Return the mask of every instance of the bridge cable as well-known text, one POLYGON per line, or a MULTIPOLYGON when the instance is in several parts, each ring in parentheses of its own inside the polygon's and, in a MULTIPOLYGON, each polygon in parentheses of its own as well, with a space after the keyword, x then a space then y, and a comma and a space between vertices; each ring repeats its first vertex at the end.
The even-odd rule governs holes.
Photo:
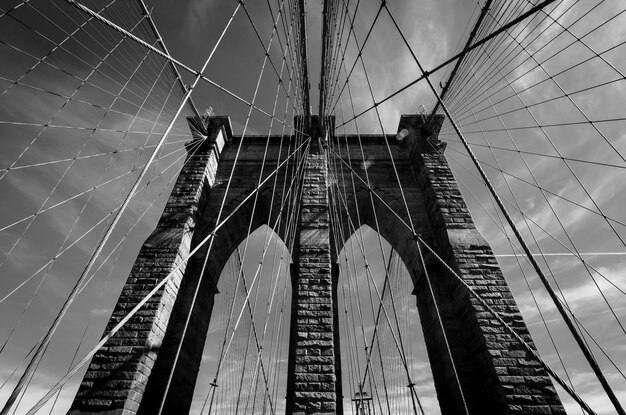
MULTIPOLYGON (((212 239, 214 234, 226 224, 233 216, 259 189, 257 188, 245 197, 233 210, 229 215, 224 218, 213 228, 213 232, 199 242, 197 246, 171 270, 169 274, 166 276, 132 309, 128 313, 120 322, 106 333, 97 345, 88 352, 84 358, 72 368, 70 372, 55 384, 55 386, 28 411, 27 415, 32 415, 46 403, 83 365, 89 361, 104 344, 128 322, 147 302, 150 298, 170 280, 186 261, 204 246, 208 241, 212 239)), ((304 147, 309 141, 305 141, 295 150, 281 163, 281 167, 295 155, 301 147, 304 147)), ((276 169, 262 182, 264 184, 277 173, 276 169)))
MULTIPOLYGON (((39 291, 52 267, 56 261, 52 261, 47 265, 46 270, 39 283, 33 295, 23 310, 3 344, 0 348, 0 352, 1 354, 14 331, 20 323, 22 318, 31 305, 32 301, 39 291)), ((66 234, 64 240, 59 247, 58 252, 52 257, 56 260, 65 251, 67 243, 80 218, 82 217, 94 194, 93 192, 90 192, 88 197, 66 234)), ((96 182, 101 183, 106 173, 109 169, 113 160, 113 156, 112 154, 99 178, 96 182)), ((137 167, 142 153, 140 153, 131 169, 133 172, 137 167)), ((125 135, 117 146, 116 151, 122 146, 126 137, 125 135)), ((18 241, 23 237, 26 231, 24 229, 18 241)), ((142 149, 147 145, 148 141, 147 138, 142 149)), ((17 245, 17 241, 12 247, 11 250, 17 245)), ((33 221, 31 221, 25 229, 27 229, 33 221)), ((10 256, 10 251, 6 254, 10 256)), ((0 266, 5 263, 3 261, 0 266)), ((125 191, 122 188, 122 193, 125 191)), ((149 132, 152 134, 153 130, 149 132)), ((157 162, 160 159, 156 159, 157 162)), ((59 185, 57 184, 55 188, 59 185)))
MULTIPOLYGON (((615 363, 597 341, 580 321, 573 313, 568 304, 564 300, 564 305, 570 313, 577 324, 592 341, 609 361, 620 375, 626 380, 626 375, 615 363)), ((535 221, 526 213, 522 211, 514 204, 502 196, 503 201, 527 220, 544 232, 548 236, 552 238, 556 243, 561 243, 563 247, 567 247, 555 237, 535 221)), ((452 155, 449 154, 446 156, 456 163, 479 182, 483 185, 482 179, 476 175, 464 166, 452 155)), ((526 256, 521 249, 516 247, 515 250, 520 253, 518 256, 526 257, 526 256)), ((586 266, 591 268, 600 275, 599 271, 595 270, 590 264, 586 263, 586 266)), ((470 157, 465 153, 459 153, 467 157, 470 157)), ((549 254, 542 254, 543 257, 549 254)))
MULTIPOLYGON (((541 193, 551 212, 553 214, 568 240, 570 245, 574 248, 575 253, 580 257, 580 254, 572 238, 555 210, 553 205, 542 189, 541 193)), ((588 267, 584 266, 586 271, 605 302, 612 313, 617 323, 625 334, 624 328, 604 294, 590 271, 588 267)), ((536 176, 533 172, 523 155, 519 155, 524 163, 524 165, 530 174, 540 191, 543 187, 540 185, 536 176)), ((508 180, 504 174, 502 176, 513 199, 520 210, 522 209, 509 184, 508 180)), ((519 149, 511 134, 507 130, 507 136, 516 149, 519 149)), ((550 272, 563 298, 565 298, 563 295, 554 275, 550 269, 550 272)), ((491 154, 500 170, 502 167, 493 153, 491 154)), ((498 116, 498 120, 505 129, 507 127, 501 117, 498 116)), ((527 221, 525 221, 527 228, 532 235, 532 231, 527 221)), ((539 247, 537 240, 533 235, 534 242, 539 247)), ((489 145, 489 142, 486 136, 484 138, 489 145)), ((498 114, 497 110, 494 107, 493 111, 498 114)), ((545 265, 549 267, 547 261, 545 265)), ((600 213, 604 216, 601 210, 600 213)), ((605 218, 607 222, 609 221, 605 218)), ((613 227, 611 228, 615 231, 613 227)))
MULTIPOLYGON (((556 1, 557 0, 545 0, 523 14, 509 22, 501 28, 492 33, 473 44, 470 48, 465 49, 447 60, 434 67, 434 68, 427 72, 430 75, 444 68, 451 63, 485 43, 498 36, 507 29, 516 25, 530 16, 533 16, 538 10, 547 6, 556 1)), ((346 124, 361 116, 394 97, 405 91, 412 86, 425 79, 425 75, 420 75, 419 77, 382 99, 378 101, 369 107, 357 114, 352 119, 344 120, 342 124, 346 124)), ((340 124, 337 128, 341 126, 340 124)))
MULTIPOLYGON (((239 154, 241 150, 244 139, 252 111, 252 107, 250 107, 244 126, 244 130, 236 153, 233 165, 231 169, 230 176, 226 186, 225 195, 218 210, 216 222, 219 222, 224 208, 226 199, 237 162, 239 154)), ((261 66, 260 72, 252 99, 252 103, 254 103, 256 99, 260 84, 264 71, 266 63, 269 57, 269 53, 274 36, 277 32, 276 20, 268 44, 265 48, 265 57, 261 66)), ((187 317, 181 338, 181 342, 179 343, 173 367, 175 368, 176 364, 190 319, 190 315, 187 317)), ((200 274, 200 281, 203 278, 207 264, 213 241, 213 239, 211 239, 206 253, 200 274)), ((269 144, 269 140, 267 140, 261 170, 258 181, 257 188, 259 188, 261 183, 269 144)), ((252 209, 252 216, 250 219, 248 227, 248 235, 250 234, 254 212, 255 212, 258 198, 258 192, 256 192, 252 209)), ((165 403, 165 397, 173 376, 174 370, 173 368, 169 376, 164 398, 161 402, 161 407, 160 411, 162 411, 165 403)), ((279 91, 280 93, 281 82, 278 82, 274 103, 274 111, 275 113, 279 91)), ((199 287, 199 283, 192 298, 192 309, 197 297, 199 287)), ((247 237, 244 250, 244 258, 248 245, 249 239, 247 237)), ((267 379, 261 362, 261 368, 264 374, 266 389, 267 387, 267 379)), ((272 402, 270 400, 270 408, 273 414, 274 411, 272 402)), ((218 373, 221 365, 221 358, 218 364, 218 368, 216 373, 218 373)), ((212 397, 209 407, 209 412, 211 411, 213 399, 212 397)), ((257 272, 255 275, 254 280, 255 282, 260 268, 257 268, 257 272)), ((249 292, 246 292, 246 303, 249 296, 249 292)), ((260 354, 260 346, 257 340, 257 346, 260 354)), ((276 19, 280 18, 282 10, 281 10, 276 19)), ((253 331, 257 331, 254 328, 254 322, 252 322, 253 331)), ((237 320, 239 321, 241 317, 241 312, 237 320)), ((282 67, 283 69, 285 60, 284 59, 282 67)), ((266 252, 266 249, 264 249, 264 256, 266 252)), ((273 113, 271 117, 275 117, 273 113)))
MULTIPOLYGON (((415 235, 415 230, 410 213, 404 192, 392 154, 388 143, 385 139, 386 146, 389 154, 392 167, 394 172, 395 178, 398 183, 402 201, 406 210, 411 228, 415 235)), ((372 206, 374 219, 378 236, 379 245, 383 259, 385 259, 384 252, 382 252, 382 242, 380 238, 380 234, 377 214, 374 205, 374 199, 370 192, 370 202, 372 206)), ((368 73, 363 57, 359 54, 357 58, 361 61, 371 98, 375 103, 375 99, 368 73)), ((402 338, 400 337, 398 346, 402 356, 403 363, 406 366, 403 349, 402 338)), ((384 129, 378 108, 375 108, 379 124, 381 128, 383 135, 385 135, 384 129)), ((363 163, 367 162, 364 154, 362 144, 359 135, 359 145, 363 163)), ((381 4, 381 11, 384 7, 391 17, 391 15, 384 1, 381 4)), ((358 47, 359 43, 351 26, 351 32, 358 47)), ((366 167, 365 174, 366 180, 369 186, 369 175, 366 167)), ((383 309, 388 322, 391 326, 386 310, 383 309)), ((396 314, 395 302, 392 302, 392 308, 396 314)), ((409 373, 407 368, 407 375, 409 379, 409 384, 412 384, 409 373)), ((393 330, 391 330, 395 342, 398 342, 395 335, 393 335, 393 330)), ((380 299, 380 294, 377 292, 380 299)))

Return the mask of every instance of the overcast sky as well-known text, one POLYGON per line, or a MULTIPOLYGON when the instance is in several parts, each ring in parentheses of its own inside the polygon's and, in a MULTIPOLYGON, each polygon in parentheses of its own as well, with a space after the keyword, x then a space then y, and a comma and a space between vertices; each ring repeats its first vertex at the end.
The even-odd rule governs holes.
MULTIPOLYGON (((174 114, 183 95, 164 60, 146 55, 146 50, 93 20, 67 41, 62 40, 87 18, 67 3, 36 0, 12 10, 21 1, 5 0, 0 7, 0 163, 0 177, 0 244, 2 251, 0 277, 0 383, 0 402, 7 397, 18 376, 9 377, 53 319, 104 229, 102 223, 66 251, 62 250, 108 216, 137 177, 127 171, 146 162, 151 149, 137 150, 145 144, 154 146, 174 114)), ((553 14, 569 33, 547 20, 538 25, 537 39, 520 48, 504 35, 491 57, 512 43, 512 60, 498 65, 493 84, 488 81, 490 64, 468 70, 458 98, 448 102, 485 169, 534 252, 567 253, 575 247, 595 269, 586 269, 576 257, 560 255, 545 258, 573 311, 621 371, 626 370, 626 334, 621 326, 626 316, 624 258, 626 184, 624 173, 626 148, 624 87, 626 24, 621 0, 564 0, 553 14), (474 88, 486 93, 469 104, 462 94, 474 88), (584 38, 586 46, 575 40, 609 19, 608 23, 584 38), (527 51, 545 66, 537 70, 527 51), (525 220, 515 209, 516 205, 529 217, 525 220), (593 52, 607 51, 600 60, 593 52), (537 181, 544 192, 529 185, 537 181), (612 121, 585 123, 586 119, 612 121), (511 91, 523 91, 517 99, 511 91)), ((80 343, 79 357, 97 342, 143 239, 152 231, 184 157, 182 142, 191 139, 183 117, 192 113, 186 105, 161 153, 162 159, 149 172, 149 183, 133 200, 96 267, 100 265, 130 228, 121 248, 113 252, 65 318, 17 413, 23 413, 67 370, 80 343)), ((601 414, 614 413, 527 261, 520 260, 526 281, 484 185, 480 183, 449 121, 439 136, 448 142, 447 156, 478 227, 492 245, 543 358, 560 373, 564 374, 527 284, 528 280, 578 392, 601 414)), ((204 73, 210 80, 250 103, 255 91, 272 25, 266 2, 246 2, 250 18, 240 9, 204 73)), ((463 0, 398 0, 388 5, 416 56, 427 70, 453 55, 468 24, 476 19, 476 3, 463 0)), ((192 68, 199 69, 215 45, 238 2, 218 0, 153 1, 147 4, 172 56, 192 68)), ((376 103, 420 75, 419 70, 386 12, 382 12, 362 53, 376 103)), ((372 110, 358 120, 360 132, 395 134, 400 114, 432 108, 434 98, 423 81, 379 107, 381 124, 372 110)), ((201 81, 192 98, 202 113, 210 105, 216 114, 230 115, 235 134, 243 134, 248 106, 222 91, 201 81)), ((317 113, 322 1, 307 1, 309 71, 313 112, 317 113)), ((272 113, 282 56, 275 38, 262 76, 255 106, 272 113)), ((155 39, 139 21, 140 9, 133 1, 103 14, 152 45, 155 39)), ((415 374, 426 378, 420 392, 428 414, 437 410, 422 339, 413 334, 415 374)), ((349 82, 356 113, 373 105, 365 73, 359 62, 349 82)), ((355 21, 355 36, 362 43, 379 8, 379 2, 362 0, 355 21)), ((626 405, 626 379, 592 346, 613 387, 626 405)), ((82 375, 81 371, 62 393, 54 413, 66 412, 82 375)), ((269 119, 254 110, 245 134, 267 134, 269 119)), ((196 403, 202 400, 211 376, 211 351, 207 348, 196 403)), ((369 259, 382 275, 382 264, 374 232, 366 232, 369 259)), ((281 88, 275 117, 289 124, 293 112, 281 88)), ((336 108, 337 121, 352 117, 347 91, 336 108)), ((260 250, 256 246, 246 257, 246 274, 252 279, 260 250)), ((345 60, 349 66, 355 61, 357 50, 352 38, 345 60)), ((108 0, 83 1, 95 11, 107 6, 108 0)), ((574 404, 560 392, 571 413, 578 413, 574 404)), ((184 83, 192 84, 193 76, 181 68, 184 83)), ((520 40, 529 34, 521 28, 513 34, 520 40)), ((443 70, 433 76, 435 86, 444 78, 443 70)), ((288 88, 290 71, 283 70, 283 84, 288 88)), ((282 287, 286 274, 281 272, 275 286, 282 287)), ((365 284, 367 276, 361 271, 355 280, 365 284)), ((417 312, 407 298, 407 314, 417 312)), ((276 122, 271 132, 278 133, 283 126, 276 122)), ((261 277, 271 279, 271 270, 265 269, 261 277)), ((274 14, 280 2, 273 0, 274 14)))

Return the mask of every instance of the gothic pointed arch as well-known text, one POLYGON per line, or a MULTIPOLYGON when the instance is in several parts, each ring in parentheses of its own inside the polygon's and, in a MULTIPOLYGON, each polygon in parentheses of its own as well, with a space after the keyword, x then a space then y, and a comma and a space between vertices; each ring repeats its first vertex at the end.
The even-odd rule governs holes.
POLYGON ((496 310, 506 316, 509 324, 533 347, 528 330, 489 245, 476 228, 444 155, 445 143, 436 139, 443 117, 435 118, 434 126, 426 127, 426 118, 421 115, 406 115, 401 118, 398 131, 405 131, 403 143, 396 141, 393 136, 366 139, 358 136, 344 137, 345 142, 353 141, 358 145, 338 147, 344 162, 338 170, 334 204, 339 207, 336 219, 340 243, 345 243, 361 225, 367 225, 381 234, 401 257, 411 276, 433 376, 442 414, 499 414, 512 413, 530 400, 543 401, 553 412, 564 413, 554 389, 545 389, 551 382, 540 362, 482 307, 474 295, 480 295, 496 310), (425 241, 434 253, 418 242, 417 235, 425 241), (381 159, 380 152, 387 153, 387 162, 376 162, 381 159))
MULTIPOLYGON (((237 164, 237 137, 233 137, 228 117, 214 117, 206 119, 189 119, 196 140, 188 144, 188 157, 169 198, 161 218, 152 234, 146 239, 107 326, 107 331, 117 323, 167 276, 167 282, 127 324, 125 329, 112 337, 93 359, 69 413, 157 413, 162 405, 164 413, 186 413, 190 407, 204 343, 211 318, 218 279, 230 255, 249 234, 263 225, 271 226, 284 241, 289 209, 282 209, 284 203, 281 192, 267 180, 268 185, 259 187, 260 152, 255 150, 264 146, 262 141, 250 140, 252 149, 237 164)), ((267 158, 275 166, 287 157, 287 149, 274 147, 267 158)), ((279 184, 284 183, 287 167, 275 173, 279 184)), ((265 177, 273 172, 268 166, 265 177)))

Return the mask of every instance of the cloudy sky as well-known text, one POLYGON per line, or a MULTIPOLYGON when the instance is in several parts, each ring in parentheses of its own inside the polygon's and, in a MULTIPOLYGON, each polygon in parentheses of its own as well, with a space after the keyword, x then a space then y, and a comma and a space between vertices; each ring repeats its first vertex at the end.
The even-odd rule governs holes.
MULTIPOLYGON (((5 400, 23 367, 23 359, 48 326, 80 274, 105 227, 169 123, 173 120, 172 132, 94 268, 94 276, 64 320, 16 413, 23 413, 79 358, 97 342, 141 244, 154 226, 185 155, 182 144, 191 138, 183 118, 193 113, 189 105, 174 119, 183 93, 166 61, 60 0, 55 2, 4 0, 0 6, 0 192, 3 196, 0 206, 0 401, 5 400)), ((624 51, 626 20, 621 0, 563 0, 550 7, 552 18, 540 14, 472 54, 446 101, 517 225, 535 253, 550 253, 539 261, 574 312, 606 354, 591 346, 612 385, 626 405, 626 353, 623 324, 626 314, 625 244, 626 162, 624 51), (584 253, 585 266, 572 252, 584 253)), ((380 2, 362 0, 354 18, 354 35, 347 43, 345 68, 355 67, 347 88, 336 100, 337 124, 365 110, 421 75, 410 50, 427 70, 452 56, 477 16, 479 4, 462 0, 399 0, 387 4, 411 48, 406 47, 386 10, 376 18, 380 2), (354 36, 361 44, 375 21, 360 62, 354 36)), ((283 57, 278 39, 272 36, 272 17, 265 2, 251 2, 237 12, 204 73, 212 83, 201 81, 192 96, 201 113, 210 105, 216 114, 230 115, 235 134, 268 134, 269 118, 255 110, 249 119, 247 103, 254 99, 255 106, 270 114, 276 101, 276 118, 289 124, 293 113, 286 95, 298 73, 288 64, 282 71, 283 87, 277 83, 283 57), (272 46, 264 66, 265 48, 272 37, 272 46)), ((439 135, 449 143, 446 153, 480 231, 491 243, 544 359, 564 377, 565 373, 547 332, 548 327, 575 388, 599 414, 614 413, 528 262, 515 256, 520 250, 496 209, 448 120, 439 135)), ((201 68, 237 7, 236 1, 196 0, 169 2, 155 0, 146 4, 172 56, 194 70, 201 68)), ((434 96, 422 81, 357 119, 359 132, 395 134, 400 114, 433 109, 434 96)), ((81 2, 150 44, 157 45, 138 3, 93 0, 81 2)), ((309 71, 313 113, 317 113, 322 1, 307 1, 309 71)), ((425 379, 419 392, 428 413, 438 413, 419 328, 411 325, 414 375, 425 379)), ((486 20, 492 30, 535 3, 523 0, 494 10, 486 20)), ((213 371, 210 341, 193 409, 199 413, 213 371)), ((375 275, 385 274, 374 231, 365 234, 369 262, 377 267, 375 275)), ((53 412, 62 413, 68 409, 82 372, 65 387, 53 412)), ((269 266, 260 273, 279 293, 287 280, 284 271, 275 276, 269 266)), ((252 280, 261 250, 251 248, 244 260, 247 277, 252 280)), ((433 74, 434 86, 445 82, 447 69, 433 74)), ((180 68, 184 84, 193 84, 193 75, 180 68)), ((579 411, 565 395, 561 394, 571 414, 579 411)), ((358 271, 353 281, 366 284, 368 276, 358 271)), ((409 297, 405 304, 407 316, 416 314, 409 297)), ((354 132, 358 126, 351 122, 337 132, 354 132)), ((272 241, 267 251, 271 256, 281 246, 272 241)), ((274 18, 281 2, 272 0, 274 18)), ((283 125, 274 122, 272 133, 278 133, 283 125)), ((223 328, 212 326, 211 333, 223 333, 223 328)), ((354 14, 356 1, 348 5, 354 14)))

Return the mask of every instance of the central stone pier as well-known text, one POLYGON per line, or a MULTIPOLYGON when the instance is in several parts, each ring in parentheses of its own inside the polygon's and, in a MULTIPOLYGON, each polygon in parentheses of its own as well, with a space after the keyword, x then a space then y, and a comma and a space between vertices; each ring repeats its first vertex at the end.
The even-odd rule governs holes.
POLYGON ((330 414, 343 413, 340 374, 341 366, 339 356, 339 329, 335 311, 337 307, 336 288, 338 270, 332 261, 334 246, 331 236, 326 156, 318 144, 320 130, 317 117, 311 117, 311 130, 312 142, 310 151, 305 162, 303 179, 299 221, 291 271, 293 297, 292 302, 287 399, 287 414, 330 414))

